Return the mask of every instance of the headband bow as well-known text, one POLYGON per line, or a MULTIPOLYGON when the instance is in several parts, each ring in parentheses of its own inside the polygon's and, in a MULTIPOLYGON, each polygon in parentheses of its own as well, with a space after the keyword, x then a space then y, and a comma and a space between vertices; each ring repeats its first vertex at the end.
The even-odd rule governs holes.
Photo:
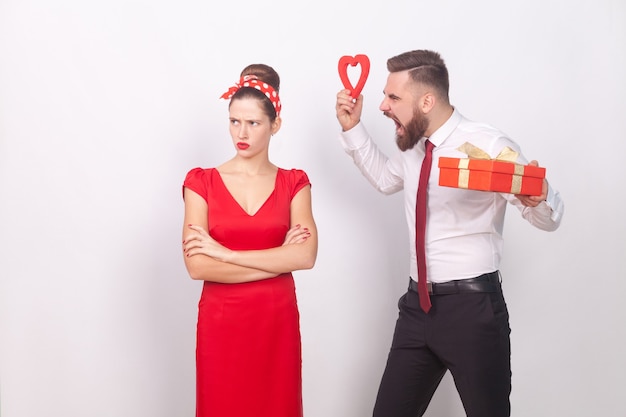
POLYGON ((228 89, 220 98, 225 99, 230 99, 239 89, 247 87, 248 88, 254 88, 262 92, 270 101, 274 107, 277 117, 279 116, 282 106, 278 94, 272 86, 260 80, 254 75, 245 75, 233 86, 228 89))

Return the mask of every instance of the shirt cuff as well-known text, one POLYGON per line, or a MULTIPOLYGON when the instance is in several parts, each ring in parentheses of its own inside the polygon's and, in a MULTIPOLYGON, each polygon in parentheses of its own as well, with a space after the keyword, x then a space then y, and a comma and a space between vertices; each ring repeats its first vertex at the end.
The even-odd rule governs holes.
POLYGON ((340 134, 340 140, 344 149, 348 151, 357 149, 365 146, 368 140, 369 136, 367 132, 363 123, 360 122, 351 129, 347 131, 342 131, 340 134))
POLYGON ((564 205, 562 200, 558 191, 553 190, 553 189, 548 183, 548 190, 545 202, 546 202, 547 206, 551 209, 551 213, 550 217, 553 222, 559 222, 563 214, 564 205))

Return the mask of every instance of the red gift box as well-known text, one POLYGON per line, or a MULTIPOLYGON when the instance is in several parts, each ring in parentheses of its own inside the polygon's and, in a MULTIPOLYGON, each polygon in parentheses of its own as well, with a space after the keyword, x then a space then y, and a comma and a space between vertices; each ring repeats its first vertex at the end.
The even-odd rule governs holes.
POLYGON ((517 157, 517 153, 507 147, 496 159, 491 159, 485 152, 469 144, 458 149, 467 153, 471 158, 462 158, 440 157, 438 164, 440 170, 439 185, 457 188, 527 195, 541 195, 545 176, 545 168, 527 165, 523 165, 503 159, 513 159, 517 157))

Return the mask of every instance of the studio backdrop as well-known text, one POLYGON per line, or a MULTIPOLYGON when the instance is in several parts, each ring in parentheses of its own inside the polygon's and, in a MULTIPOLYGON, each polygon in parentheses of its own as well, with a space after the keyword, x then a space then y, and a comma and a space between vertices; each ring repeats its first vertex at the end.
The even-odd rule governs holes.
MULTIPOLYGON (((182 417, 195 415, 195 325, 201 282, 191 281, 184 267, 181 246, 183 211, 182 182, 189 168, 216 166, 235 154, 228 132, 227 102, 218 98, 248 63, 269 63, 281 74, 282 130, 272 138, 270 157, 279 167, 304 169, 311 179, 314 215, 319 229, 319 256, 314 269, 295 273, 303 343, 304 408, 306 417, 364 417, 371 413, 397 315, 397 301, 408 285, 408 241, 401 193, 389 196, 376 193, 340 147, 334 107, 336 94, 342 87, 336 67, 341 55, 367 54, 372 65, 364 91, 363 121, 383 151, 395 151, 394 124, 379 111, 389 57, 415 48, 439 51, 450 69, 450 101, 468 118, 493 124, 519 143, 525 155, 546 167, 548 180, 562 194, 566 208, 561 228, 551 234, 531 227, 512 206, 506 213, 503 286, 511 317, 513 385, 511 400, 514 417, 624 417, 626 297, 626 222, 623 212, 626 145, 626 5, 622 0, 500 2, 494 0, 296 2, 125 0, 0 0, 0 416, 7 417, 182 417)), ((451 377, 447 374, 426 416, 465 416, 451 377)))

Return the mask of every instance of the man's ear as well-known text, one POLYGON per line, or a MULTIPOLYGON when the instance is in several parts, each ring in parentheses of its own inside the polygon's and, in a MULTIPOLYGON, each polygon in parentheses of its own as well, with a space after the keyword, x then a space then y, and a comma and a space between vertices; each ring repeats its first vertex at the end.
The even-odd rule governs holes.
POLYGON ((435 95, 432 93, 428 92, 423 95, 419 101, 419 106, 423 114, 428 114, 435 106, 437 99, 435 95))

